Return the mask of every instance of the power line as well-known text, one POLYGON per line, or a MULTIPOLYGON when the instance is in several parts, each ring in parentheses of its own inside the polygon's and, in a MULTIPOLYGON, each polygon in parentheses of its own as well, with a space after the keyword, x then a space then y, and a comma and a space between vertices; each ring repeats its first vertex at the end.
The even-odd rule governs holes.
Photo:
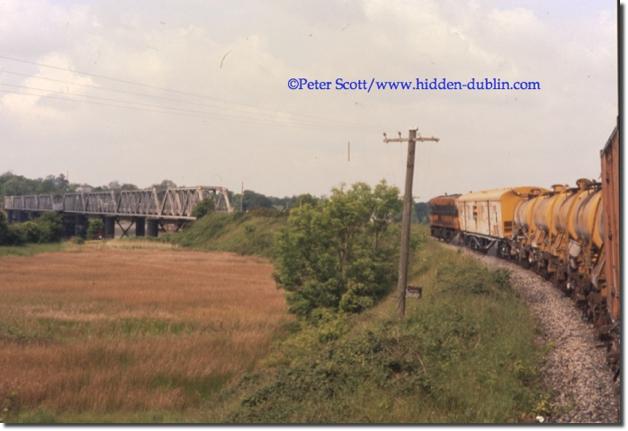
POLYGON ((121 83, 129 85, 134 85, 178 94, 195 97, 204 97, 204 96, 182 91, 134 81, 116 78, 100 74, 75 70, 69 68, 51 65, 7 56, 0 55, 0 59, 12 61, 21 63, 34 65, 47 68, 64 71, 68 71, 76 74, 95 77, 121 83))
MULTIPOLYGON (((73 86, 76 86, 114 92, 122 94, 158 99, 208 108, 217 108, 218 106, 212 105, 164 96, 154 95, 143 93, 132 92, 113 88, 102 87, 97 85, 81 83, 77 83, 69 81, 40 76, 36 76, 24 73, 4 70, 0 70, 0 75, 1 73, 41 80, 60 83, 73 86)), ((335 122, 340 125, 363 127, 362 125, 352 123, 348 123, 335 119, 326 119, 322 117, 313 116, 308 114, 297 114, 281 111, 273 111, 255 108, 260 114, 269 115, 285 114, 290 116, 297 120, 299 116, 306 120, 313 120, 330 121, 335 122)), ((47 89, 37 89, 43 91, 55 91, 47 89)), ((23 86, 26 88, 35 88, 33 87, 23 86)), ((242 112, 251 113, 248 110, 242 112)))
MULTIPOLYGON (((86 98, 89 100, 79 100, 55 95, 26 93, 0 89, 0 93, 13 94, 22 96, 37 97, 68 102, 81 103, 102 106, 127 109, 134 111, 139 111, 166 114, 172 114, 185 117, 198 119, 207 124, 212 124, 207 121, 207 115, 217 117, 220 119, 227 119, 240 121, 245 120, 248 124, 252 123, 264 126, 277 126, 279 122, 272 122, 272 120, 264 118, 244 118, 231 115, 224 113, 214 113, 198 111, 201 115, 192 115, 188 112, 174 108, 157 107, 152 109, 150 108, 140 107, 132 105, 127 102, 121 102, 126 104, 102 102, 97 99, 104 99, 93 96, 78 95, 74 94, 69 96, 86 98)), ((321 124, 317 124, 293 121, 292 124, 288 123, 281 123, 280 126, 320 128, 321 124)), ((36 91, 50 91, 34 88, 30 88, 36 91)), ((326 127, 340 127, 332 125, 326 127)), ((1 85, 11 85, 9 84, 0 84, 1 85)))
POLYGON ((1 86, 32 90, 44 92, 51 92, 58 93, 69 96, 90 99, 107 102, 111 102, 119 104, 127 104, 133 107, 144 107, 184 113, 197 114, 203 115, 208 114, 224 114, 220 112, 211 112, 195 110, 177 108, 166 106, 126 100, 115 99, 104 97, 72 93, 68 92, 58 92, 54 90, 44 88, 28 86, 16 84, 0 83, 1 86))
MULTIPOLYGON (((101 74, 80 71, 65 67, 56 66, 48 64, 26 60, 8 56, 0 55, 0 59, 21 63, 35 65, 40 67, 69 72, 80 75, 95 77, 121 83, 128 85, 134 85, 185 96, 198 98, 222 104, 243 107, 259 111, 263 111, 263 109, 253 105, 236 102, 232 102, 202 94, 198 94, 134 81, 117 78, 101 74)), ((294 117, 301 116, 328 122, 338 122, 346 124, 347 126, 364 127, 359 124, 346 123, 346 121, 321 117, 309 114, 295 114, 290 112, 266 110, 273 115, 289 115, 294 117)), ((163 96, 159 96, 136 93, 134 94, 144 97, 150 97, 163 98, 163 96)), ((195 102, 169 98, 180 103, 185 103, 196 104, 195 102)), ((99 89, 102 87, 86 84, 78 84, 70 83, 73 85, 81 85, 99 89)), ((121 90, 111 89, 107 88, 106 91, 113 91, 132 94, 132 92, 126 92, 121 90)), ((6 73, 19 74, 16 72, 12 72, 5 71, 6 73)), ((48 80, 54 80, 51 78, 41 78, 48 80)))

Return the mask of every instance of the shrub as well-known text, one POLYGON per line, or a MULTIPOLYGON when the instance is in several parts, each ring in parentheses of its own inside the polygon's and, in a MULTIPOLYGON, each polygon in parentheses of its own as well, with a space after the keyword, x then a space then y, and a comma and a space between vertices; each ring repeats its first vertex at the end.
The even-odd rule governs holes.
POLYGON ((52 212, 50 213, 46 213, 33 221, 39 226, 40 232, 39 242, 52 242, 61 240, 63 236, 63 223, 61 215, 52 212))
POLYGON ((60 215, 55 213, 45 213, 39 217, 29 221, 7 225, 3 235, 1 226, 0 228, 0 244, 13 245, 17 245, 25 243, 41 243, 54 242, 60 240, 63 235, 63 223, 60 215))
POLYGON ((99 239, 103 237, 104 233, 104 223, 101 219, 97 218, 91 218, 88 220, 87 233, 87 239, 99 239))
POLYGON ((275 208, 267 208, 259 207, 261 208, 256 208, 249 211, 249 214, 253 216, 264 217, 283 217, 284 213, 281 211, 275 208))
POLYGON ((397 236, 388 228, 398 215, 401 207, 397 189, 382 182, 373 189, 362 183, 357 183, 347 190, 334 189, 330 198, 314 204, 306 203, 292 209, 286 227, 279 235, 276 246, 276 279, 279 285, 286 290, 290 310, 297 315, 306 316, 319 307, 358 313, 370 307, 386 293, 395 280, 395 257, 397 236))
POLYGON ((192 216, 198 219, 203 217, 209 213, 214 211, 215 207, 215 203, 213 198, 207 198, 202 200, 196 205, 192 211, 192 216))
POLYGON ((3 245, 10 244, 10 239, 11 239, 6 216, 4 212, 0 211, 0 245, 3 245))

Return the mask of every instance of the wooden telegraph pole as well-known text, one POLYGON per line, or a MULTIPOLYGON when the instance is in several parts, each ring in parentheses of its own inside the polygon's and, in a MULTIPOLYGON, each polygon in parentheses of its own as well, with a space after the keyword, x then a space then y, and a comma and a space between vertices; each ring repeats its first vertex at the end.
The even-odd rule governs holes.
POLYGON ((408 142, 408 149, 403 209, 400 248, 399 274, 398 279, 398 293, 399 295, 397 309, 400 317, 403 318, 405 314, 405 308, 409 258, 410 250, 410 238, 411 218, 413 202, 413 193, 412 195, 416 141, 422 142, 427 141, 439 142, 439 138, 433 137, 417 137, 417 129, 410 129, 407 138, 402 138, 400 131, 397 138, 388 138, 384 132, 384 143, 395 142, 408 142))

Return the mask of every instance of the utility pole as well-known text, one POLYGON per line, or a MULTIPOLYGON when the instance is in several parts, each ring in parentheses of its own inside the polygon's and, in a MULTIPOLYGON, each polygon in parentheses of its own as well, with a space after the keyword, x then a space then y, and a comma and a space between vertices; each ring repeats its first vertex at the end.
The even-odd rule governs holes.
POLYGON ((403 209, 400 248, 400 254, 398 284, 398 291, 399 297, 398 299, 397 310, 401 319, 405 316, 405 308, 409 258, 410 248, 410 238, 411 218, 413 202, 413 197, 412 193, 413 183, 416 141, 422 142, 426 141, 439 142, 439 138, 433 137, 417 137, 417 129, 410 129, 407 138, 403 138, 398 131, 398 138, 388 138, 384 132, 384 143, 395 142, 408 143, 408 149, 403 209))

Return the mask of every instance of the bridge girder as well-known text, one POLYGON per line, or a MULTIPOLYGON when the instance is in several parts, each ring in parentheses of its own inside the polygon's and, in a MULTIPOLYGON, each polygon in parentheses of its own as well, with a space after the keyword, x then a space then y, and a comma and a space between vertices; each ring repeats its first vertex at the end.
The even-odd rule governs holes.
POLYGON ((233 212, 227 189, 223 187, 185 187, 162 189, 157 188, 138 190, 116 190, 97 192, 88 192, 66 193, 62 195, 46 194, 32 195, 4 196, 4 209, 14 211, 35 211, 40 212, 53 211, 91 215, 127 217, 142 217, 160 219, 187 220, 194 220, 192 213, 195 206, 204 199, 213 197, 216 211, 225 212, 233 212))

